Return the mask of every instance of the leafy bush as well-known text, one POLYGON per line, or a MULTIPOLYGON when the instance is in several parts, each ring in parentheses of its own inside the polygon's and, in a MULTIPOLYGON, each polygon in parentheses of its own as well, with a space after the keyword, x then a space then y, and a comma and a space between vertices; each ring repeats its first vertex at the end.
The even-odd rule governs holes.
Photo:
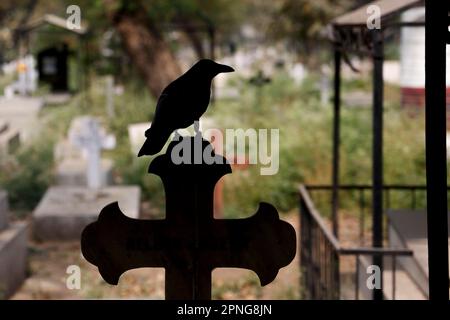
MULTIPOLYGON (((251 108, 253 97, 243 80, 242 94, 238 102, 219 101, 211 113, 224 128, 280 128, 280 166, 278 174, 274 176, 261 176, 257 166, 233 174, 225 177, 225 210, 227 215, 232 216, 249 214, 255 211, 259 201, 267 201, 273 203, 279 210, 287 211, 297 207, 297 187, 298 183, 321 184, 331 184, 332 126, 332 104, 321 105, 316 83, 318 78, 313 76, 305 80, 301 86, 297 86, 282 73, 258 93, 263 96, 259 99, 261 104, 256 112, 251 108)), ((385 91, 384 166, 385 183, 423 184, 425 179, 424 146, 424 124, 423 115, 420 110, 414 117, 400 107, 399 87, 386 85, 385 91)), ((371 184, 372 151, 372 108, 347 108, 343 106, 341 118, 341 183, 371 184)), ((370 79, 362 79, 357 81, 344 81, 344 93, 353 90, 366 90, 370 96, 370 79)))
POLYGON ((53 151, 50 144, 40 142, 35 145, 22 149, 18 154, 15 161, 11 161, 2 164, 2 168, 0 176, 0 183, 8 192, 11 206, 19 210, 31 210, 36 206, 42 197, 50 183, 51 179, 51 167, 53 156, 53 151))
MULTIPOLYGON (((297 187, 299 183, 320 184, 331 184, 332 118, 332 104, 321 105, 317 83, 318 79, 314 74, 298 86, 285 74, 281 72, 262 88, 256 88, 250 85, 247 79, 234 78, 233 82, 240 90, 239 100, 222 99, 210 107, 205 116, 213 117, 219 128, 256 128, 279 129, 280 136, 279 155, 279 172, 272 176, 261 176, 259 165, 251 165, 245 170, 234 170, 233 174, 224 177, 224 193, 225 215, 230 216, 252 215, 261 201, 271 202, 281 211, 288 211, 297 207, 297 187)), ((53 143, 66 135, 72 117, 81 114, 90 114, 104 119, 104 123, 117 137, 117 146, 114 150, 106 152, 106 156, 114 159, 116 183, 137 184, 142 188, 142 199, 151 201, 154 207, 164 208, 164 191, 160 178, 146 173, 152 158, 139 159, 131 153, 127 129, 129 123, 150 121, 155 107, 155 101, 140 83, 127 83, 123 94, 115 98, 115 118, 108 118, 105 108, 104 83, 99 79, 95 79, 87 92, 80 93, 66 106, 48 107, 44 110, 42 134, 36 135, 36 141, 18 153, 16 161, 10 162, 0 175, 0 182, 10 193, 12 204, 17 207, 29 209, 34 207, 51 181, 53 143)), ((399 107, 399 88, 386 85, 384 143, 385 183, 421 184, 425 182, 424 121, 422 111, 413 117, 399 107)), ((371 184, 372 113, 370 108, 347 108, 343 106, 341 121, 341 183, 371 184)), ((344 91, 367 89, 369 79, 357 81, 344 81, 344 91)))

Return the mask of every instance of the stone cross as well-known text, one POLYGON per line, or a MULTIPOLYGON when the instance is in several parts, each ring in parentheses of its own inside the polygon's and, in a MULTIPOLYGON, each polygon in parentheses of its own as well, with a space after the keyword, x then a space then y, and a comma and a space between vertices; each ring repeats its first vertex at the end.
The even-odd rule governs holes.
POLYGON ((271 82, 271 78, 265 76, 262 70, 259 70, 255 76, 254 76, 249 79, 249 83, 257 88, 257 93, 256 98, 255 108, 257 108, 261 106, 262 98, 262 90, 261 90, 263 87, 271 82))
POLYGON ((249 83, 257 87, 262 87, 267 84, 271 82, 271 80, 270 78, 265 76, 262 70, 259 70, 255 76, 250 78, 249 81, 249 83))
POLYGON ((114 94, 115 96, 114 87, 114 78, 112 75, 108 75, 105 79, 105 86, 106 106, 106 111, 109 118, 114 118, 115 116, 114 101, 114 94))
MULTIPOLYGON (((110 284, 117 284, 122 273, 134 268, 149 267, 164 267, 166 271, 165 295, 167 300, 211 300, 211 273, 213 269, 222 267, 250 269, 256 272, 263 286, 274 280, 280 268, 287 265, 293 260, 296 250, 296 237, 294 228, 289 224, 280 220, 276 209, 268 203, 260 203, 259 208, 253 216, 243 219, 213 219, 213 194, 216 183, 222 176, 231 172, 231 167, 222 156, 211 153, 215 159, 214 164, 174 164, 171 159, 171 153, 179 142, 172 141, 166 153, 154 159, 149 168, 149 172, 160 176, 164 185, 166 196, 166 218, 162 220, 145 220, 131 219, 122 213, 117 202, 110 204, 103 208, 97 221, 87 226, 82 233, 81 247, 84 257, 91 263, 97 266, 103 279, 110 284)), ((201 138, 202 150, 212 150, 211 144, 201 138)), ((192 137, 183 137, 182 142, 186 139, 197 139, 192 137)))
POLYGON ((111 149, 115 147, 115 137, 111 135, 107 135, 100 127, 98 120, 89 116, 84 116, 77 119, 71 127, 68 135, 71 142, 75 145, 84 150, 87 156, 88 163, 87 170, 87 184, 90 189, 98 190, 101 186, 101 149, 111 149))

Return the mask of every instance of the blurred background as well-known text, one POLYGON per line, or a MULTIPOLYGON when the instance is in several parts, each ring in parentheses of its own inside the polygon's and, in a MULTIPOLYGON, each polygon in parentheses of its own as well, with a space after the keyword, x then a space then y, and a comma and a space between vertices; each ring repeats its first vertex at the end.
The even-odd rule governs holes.
MULTIPOLYGON (((113 0, 79 1, 2 0, 0 7, 0 183, 3 224, 0 216, 0 233, 15 233, 0 237, 0 241, 15 241, 13 252, 0 256, 0 297, 17 299, 164 298, 164 269, 134 269, 123 275, 118 286, 109 286, 101 278, 96 268, 85 261, 79 249, 79 229, 96 218, 101 206, 118 199, 124 212, 134 217, 160 220, 165 214, 164 190, 159 177, 146 173, 151 159, 135 157, 154 113, 157 99, 162 89, 201 58, 209 58, 232 66, 237 72, 218 76, 213 83, 213 101, 202 121, 203 128, 280 129, 279 172, 272 176, 260 175, 260 164, 233 165, 233 174, 222 178, 215 196, 217 203, 215 215, 222 218, 243 218, 254 214, 260 201, 272 203, 286 220, 299 230, 298 187, 300 183, 311 185, 330 185, 332 177, 333 69, 333 48, 327 27, 333 19, 371 1, 295 0, 258 1, 254 0, 169 0, 135 1, 113 0), (78 269, 68 269, 70 265, 78 266, 81 278, 78 289, 76 278, 78 269)), ((410 28, 405 31, 388 33, 385 38, 384 87, 384 184, 425 185, 424 122, 423 111, 424 69, 421 65, 424 28, 410 28)), ((349 53, 342 64, 342 87, 340 180, 342 184, 370 185, 372 180, 372 63, 369 55, 349 53)), ((273 283, 261 289, 256 274, 247 270, 221 269, 213 271, 213 299, 301 299, 305 293, 301 280, 302 274, 297 257, 288 267, 282 269, 273 283)), ((359 244, 370 238, 370 197, 368 192, 361 211, 361 192, 340 193, 340 241, 348 245, 359 244)), ((314 202, 329 227, 330 223, 330 193, 314 192, 314 202)), ((341 264, 342 278, 350 282, 348 298, 353 298, 354 260, 341 264)), ((412 197, 393 192, 390 206, 408 207, 412 197)), ((416 206, 424 205, 426 192, 414 194, 416 206)), ((409 12, 409 19, 423 19, 423 11, 409 12)))

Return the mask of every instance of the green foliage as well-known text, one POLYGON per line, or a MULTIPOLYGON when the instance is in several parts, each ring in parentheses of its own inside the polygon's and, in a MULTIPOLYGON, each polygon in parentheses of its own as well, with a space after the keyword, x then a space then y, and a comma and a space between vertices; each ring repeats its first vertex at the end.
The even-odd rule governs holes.
MULTIPOLYGON (((265 129, 279 129, 280 138, 279 151, 279 172, 272 176, 264 176, 260 174, 261 165, 251 165, 245 170, 234 169, 234 174, 223 177, 225 213, 227 217, 248 216, 255 212, 260 201, 273 203, 280 211, 288 211, 297 207, 297 187, 299 183, 326 184, 331 183, 331 142, 332 108, 331 104, 321 105, 317 85, 317 76, 311 76, 301 85, 296 85, 281 71, 264 88, 256 89, 245 79, 235 78, 231 81, 240 89, 240 100, 219 100, 208 109, 206 116, 213 117, 219 128, 265 129)), ((115 180, 121 184, 136 184, 142 187, 142 199, 151 201, 154 207, 164 208, 164 189, 158 176, 146 174, 151 158, 138 158, 131 151, 127 129, 129 123, 150 121, 156 103, 140 82, 128 83, 123 94, 115 98, 115 117, 110 119, 106 116, 104 89, 105 85, 102 78, 96 78, 87 92, 78 95, 66 106, 46 107, 42 116, 44 122, 42 132, 36 135, 36 141, 20 150, 16 160, 2 165, 0 182, 10 193, 12 203, 16 208, 30 209, 34 207, 51 181, 53 160, 52 153, 54 143, 65 135, 72 118, 80 114, 88 114, 102 118, 108 129, 117 136, 117 149, 104 153, 114 160, 115 180)), ((421 184, 425 182, 424 129, 423 113, 419 112, 413 117, 399 107, 399 88, 386 85, 385 126, 384 137, 385 183, 421 184)), ((372 113, 370 108, 348 108, 344 106, 342 111, 341 128, 341 183, 354 183, 363 184, 371 182, 371 125, 372 113)), ((365 79, 359 82, 344 82, 344 94, 350 91, 370 88, 365 79)), ((401 195, 392 195, 395 201, 405 201, 401 195)))
POLYGON ((277 18, 272 20, 271 35, 277 39, 288 39, 298 51, 302 53, 307 62, 314 58, 318 59, 316 49, 325 43, 326 39, 324 29, 327 24, 335 17, 344 12, 351 2, 347 0, 340 1, 328 0, 318 0, 314 1, 304 0, 284 0, 273 13, 277 18), (313 50, 316 54, 312 55, 313 50))
POLYGON ((66 135, 71 119, 76 115, 81 113, 78 107, 83 95, 78 95, 66 106, 58 106, 46 107, 41 116, 41 125, 35 129, 36 131, 34 136, 20 147, 16 154, 0 163, 0 186, 8 191, 11 207, 20 212, 26 212, 35 208, 47 189, 51 184, 53 176, 53 149, 56 142, 66 135))
POLYGON ((6 87, 11 84, 15 80, 16 76, 11 74, 9 75, 1 75, 0 78, 0 92, 4 92, 5 87, 6 87))
MULTIPOLYGON (((317 76, 311 76, 301 86, 297 86, 281 72, 258 93, 243 80, 235 82, 241 85, 241 95, 239 101, 219 101, 207 112, 214 117, 222 128, 280 128, 280 163, 278 175, 270 176, 261 176, 257 164, 242 171, 238 170, 224 178, 225 187, 224 194, 225 212, 227 216, 240 216, 249 215, 255 212, 260 201, 272 202, 280 211, 287 211, 297 207, 297 187, 299 183, 320 184, 331 184, 332 118, 332 104, 321 105, 317 85, 317 76), (254 109, 255 94, 261 95, 260 104, 254 109)), ((385 183, 423 184, 425 179, 424 148, 424 124, 422 112, 413 117, 407 111, 400 108, 399 88, 386 85, 385 124, 384 140, 385 183)), ((341 183, 371 184, 372 113, 371 108, 350 108, 343 106, 341 118, 341 183)), ((344 94, 352 90, 364 90, 371 96, 369 78, 356 81, 344 82, 344 94)))
POLYGON ((213 283, 212 294, 213 299, 218 300, 227 299, 231 296, 234 298, 242 299, 244 298, 261 299, 263 294, 259 279, 256 274, 252 273, 248 273, 246 276, 233 281, 228 281, 224 282, 220 281, 216 281, 213 283))
POLYGON ((19 152, 15 163, 3 164, 0 179, 2 187, 8 190, 9 198, 12 207, 19 210, 31 210, 37 205, 45 191, 49 185, 51 180, 51 172, 49 169, 52 163, 53 151, 50 144, 43 142, 38 143, 24 149, 19 152))

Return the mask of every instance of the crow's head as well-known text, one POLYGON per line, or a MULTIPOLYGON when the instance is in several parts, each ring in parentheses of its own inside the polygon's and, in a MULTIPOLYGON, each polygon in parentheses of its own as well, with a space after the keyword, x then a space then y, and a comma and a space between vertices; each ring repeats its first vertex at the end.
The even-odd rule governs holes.
POLYGON ((217 63, 212 60, 208 59, 200 59, 192 68, 192 70, 197 73, 204 75, 211 78, 211 79, 220 73, 234 72, 234 69, 232 67, 222 64, 217 63))

